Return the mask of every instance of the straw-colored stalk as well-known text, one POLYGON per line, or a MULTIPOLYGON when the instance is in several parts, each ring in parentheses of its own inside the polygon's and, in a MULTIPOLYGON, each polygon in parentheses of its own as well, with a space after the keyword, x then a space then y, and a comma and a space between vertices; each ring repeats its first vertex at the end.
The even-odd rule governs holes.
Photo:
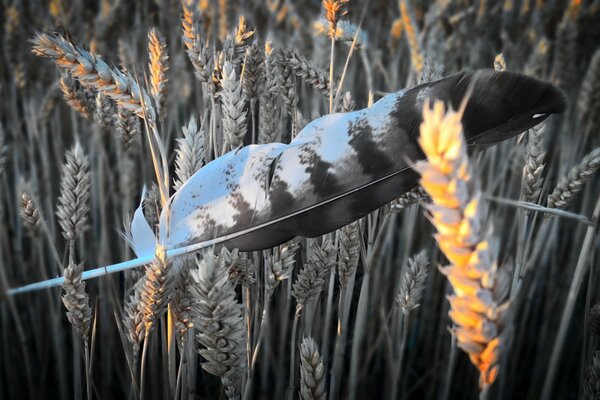
POLYGON ((435 237, 440 248, 451 264, 439 269, 447 277, 455 292, 449 298, 451 309, 449 314, 455 325, 452 330, 460 347, 469 354, 470 359, 480 372, 480 387, 483 391, 496 380, 504 319, 508 303, 503 301, 509 288, 508 276, 501 273, 497 268, 489 241, 489 232, 483 229, 484 220, 479 187, 469 164, 465 140, 462 135, 461 114, 451 111, 445 113, 443 102, 436 102, 431 110, 428 102, 424 107, 419 142, 428 160, 417 162, 414 167, 421 176, 420 183, 433 200, 433 204, 425 205, 429 218, 438 231, 435 237))

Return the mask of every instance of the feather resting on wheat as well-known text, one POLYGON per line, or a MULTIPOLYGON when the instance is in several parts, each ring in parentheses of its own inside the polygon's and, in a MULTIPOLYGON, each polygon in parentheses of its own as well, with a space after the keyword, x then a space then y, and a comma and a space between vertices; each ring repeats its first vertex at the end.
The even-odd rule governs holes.
MULTIPOLYGON (((442 100, 457 110, 465 100, 462 121, 466 140, 471 150, 485 148, 537 125, 551 114, 563 112, 565 105, 564 95, 551 84, 520 74, 483 70, 473 73, 462 73, 386 96, 369 108, 348 113, 328 115, 309 123, 290 144, 275 143, 248 146, 231 151, 209 163, 196 173, 172 196, 160 217, 158 243, 168 248, 167 257, 175 256, 218 244, 246 251, 265 249, 281 244, 296 236, 315 237, 342 227, 386 204, 417 185, 417 174, 410 169, 409 161, 424 158, 417 142, 422 106, 427 99, 442 100)), ((154 249, 144 243, 144 249, 136 248, 136 243, 143 241, 132 237, 133 249, 140 258, 86 273, 84 279, 135 267, 152 261, 154 249)), ((144 220, 138 219, 133 222, 143 233, 145 243, 151 229, 144 220)), ((60 279, 16 290, 11 293, 61 284, 60 279)))

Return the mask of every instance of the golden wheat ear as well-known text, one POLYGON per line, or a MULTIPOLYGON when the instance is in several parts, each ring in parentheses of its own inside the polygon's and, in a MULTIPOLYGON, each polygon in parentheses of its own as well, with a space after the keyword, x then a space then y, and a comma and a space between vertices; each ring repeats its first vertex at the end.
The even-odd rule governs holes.
MULTIPOLYGON (((496 142, 526 130, 553 113, 564 110, 564 96, 550 84, 523 75, 504 72, 481 71, 474 73, 463 73, 388 95, 367 109, 341 114, 329 115, 310 122, 290 144, 275 143, 247 146, 227 153, 204 166, 179 187, 160 217, 158 242, 168 249, 167 256, 180 255, 218 244, 244 251, 268 249, 288 241, 297 236, 314 237, 330 232, 357 220, 391 201, 417 185, 417 174, 408 165, 407 160, 420 160, 425 157, 417 141, 424 102, 429 99, 442 100, 457 110, 467 96, 462 118, 468 143, 474 146, 496 142)), ((83 274, 84 279, 138 266, 151 260, 154 252, 149 248, 136 254, 142 258, 83 274)), ((28 286, 27 291, 49 286, 44 282, 44 286, 28 286)))

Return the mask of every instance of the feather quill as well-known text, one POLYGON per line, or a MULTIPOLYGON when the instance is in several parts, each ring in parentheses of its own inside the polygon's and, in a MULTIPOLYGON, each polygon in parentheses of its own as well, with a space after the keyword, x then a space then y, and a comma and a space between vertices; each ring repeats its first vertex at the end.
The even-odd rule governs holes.
MULTIPOLYGON (((483 70, 475 72, 465 72, 386 96, 369 108, 348 113, 327 115, 308 124, 290 144, 275 143, 249 146, 229 152, 208 164, 197 172, 171 197, 160 218, 158 243, 166 245, 169 258, 220 244, 247 252, 276 246, 297 236, 314 237, 330 232, 362 217, 416 186, 418 177, 407 163, 424 157, 417 142, 419 125, 422 120, 421 111, 426 100, 441 100, 454 109, 458 109, 465 99, 462 121, 465 137, 471 151, 479 150, 516 135, 538 124, 551 114, 563 112, 566 106, 563 93, 550 83, 516 73, 483 70)), ((152 246, 136 249, 136 259, 83 273, 83 280, 135 267, 150 262, 154 254, 152 246)), ((11 294, 59 285, 62 278, 46 281, 11 290, 11 294)))

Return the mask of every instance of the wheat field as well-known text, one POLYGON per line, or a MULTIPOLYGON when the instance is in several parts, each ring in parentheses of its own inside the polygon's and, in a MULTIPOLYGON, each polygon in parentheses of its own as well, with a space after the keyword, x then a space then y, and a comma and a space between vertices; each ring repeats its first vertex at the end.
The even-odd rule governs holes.
MULTIPOLYGON (((600 211, 600 0, 155 0, 131 1, 1 0, 0 107, 0 398, 7 399, 490 399, 600 399, 600 238, 597 227, 600 211), (229 157, 278 141, 292 147, 309 123, 331 114, 374 110, 378 100, 402 90, 483 68, 492 76, 526 75, 552 84, 566 100, 566 110, 481 151, 472 151, 464 118, 469 106, 456 109, 434 99, 419 105, 416 143, 421 160, 396 153, 414 175, 412 188, 356 221, 316 237, 299 236, 274 247, 255 244, 213 246, 174 257, 166 240, 184 228, 170 222, 184 213, 172 196, 204 182, 203 195, 218 196, 206 180, 193 179, 229 157), (86 280, 83 272, 133 259, 147 257, 142 266, 86 280), (61 277, 59 286, 17 294, 15 287, 61 277)), ((294 232, 314 232, 346 211, 341 205, 316 218, 297 219, 294 232)), ((276 230, 265 232, 263 243, 281 243, 276 230)), ((336 185, 325 178, 315 185, 323 191, 336 185)), ((200 223, 207 232, 217 223, 209 218, 200 223)), ((272 163, 264 172, 271 179, 277 170, 272 163)), ((493 97, 488 103, 503 104, 513 100, 493 97)), ((383 145, 402 150, 403 142, 383 145)), ((218 215, 234 218, 221 208, 218 215)))

